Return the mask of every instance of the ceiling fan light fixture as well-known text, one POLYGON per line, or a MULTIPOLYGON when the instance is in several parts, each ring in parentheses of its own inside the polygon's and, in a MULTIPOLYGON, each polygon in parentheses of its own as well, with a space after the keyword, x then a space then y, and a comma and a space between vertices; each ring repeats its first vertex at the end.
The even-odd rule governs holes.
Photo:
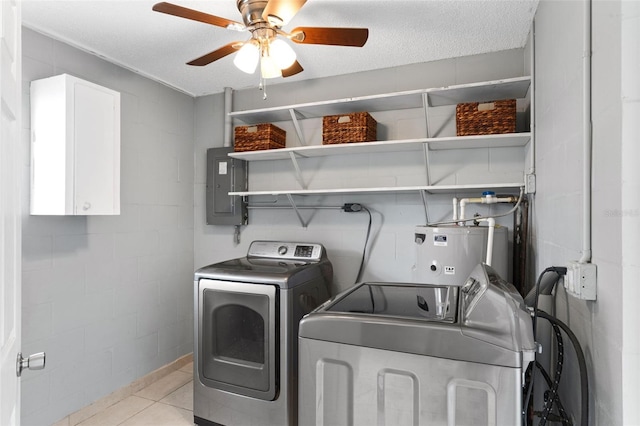
POLYGON ((289 43, 279 39, 278 36, 284 37, 297 44, 315 44, 331 46, 346 46, 363 47, 368 37, 368 28, 312 27, 296 27, 289 33, 281 30, 298 12, 308 0, 236 0, 238 10, 242 16, 243 24, 239 22, 162 1, 154 5, 151 10, 236 31, 249 31, 252 37, 247 41, 234 41, 187 63, 187 65, 202 67, 236 52, 233 62, 235 66, 245 73, 254 74, 260 61, 260 87, 266 100, 266 79, 292 76, 304 71, 289 43))
POLYGON ((273 58, 269 56, 261 56, 260 60, 261 66, 261 77, 264 79, 274 78, 281 77, 282 75, 281 69, 273 58))
POLYGON ((271 57, 275 62, 277 66, 281 69, 286 69, 290 67, 296 60, 296 54, 290 45, 281 39, 274 39, 270 44, 269 52, 271 57))
POLYGON ((255 44, 251 42, 246 42, 240 49, 235 56, 233 61, 235 66, 242 71, 249 74, 253 74, 255 72, 260 56, 259 49, 255 44))

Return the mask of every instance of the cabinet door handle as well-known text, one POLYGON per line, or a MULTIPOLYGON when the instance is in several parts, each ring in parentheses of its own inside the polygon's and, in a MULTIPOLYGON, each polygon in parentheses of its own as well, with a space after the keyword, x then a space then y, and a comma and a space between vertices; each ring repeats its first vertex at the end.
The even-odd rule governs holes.
POLYGON ((91 203, 87 202, 85 202, 82 207, 84 211, 86 211, 90 209, 91 207, 91 203))

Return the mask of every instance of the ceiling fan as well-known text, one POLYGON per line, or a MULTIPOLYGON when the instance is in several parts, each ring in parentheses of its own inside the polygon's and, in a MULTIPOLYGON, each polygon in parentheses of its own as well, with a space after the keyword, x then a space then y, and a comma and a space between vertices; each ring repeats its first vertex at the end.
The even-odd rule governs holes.
POLYGON ((261 86, 265 78, 289 77, 304 70, 296 58, 295 52, 282 38, 288 39, 299 44, 312 44, 363 47, 368 37, 368 28, 297 27, 290 32, 283 31, 282 27, 288 23, 308 0, 237 0, 237 7, 241 14, 244 24, 202 12, 165 2, 155 4, 152 10, 237 31, 250 31, 250 38, 246 41, 239 41, 230 43, 187 63, 194 66, 204 66, 233 53, 238 52, 233 63, 242 71, 252 74, 260 62, 261 86))

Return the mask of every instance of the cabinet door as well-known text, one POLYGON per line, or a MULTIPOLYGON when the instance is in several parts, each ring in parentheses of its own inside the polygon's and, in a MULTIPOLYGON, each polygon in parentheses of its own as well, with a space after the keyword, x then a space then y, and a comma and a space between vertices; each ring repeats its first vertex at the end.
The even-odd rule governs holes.
POLYGON ((74 123, 72 127, 75 153, 74 193, 74 214, 82 215, 119 214, 120 205, 119 200, 120 185, 119 176, 119 153, 120 149, 119 138, 120 129, 119 122, 119 94, 101 90, 93 85, 84 84, 80 81, 76 81, 72 91, 74 99, 73 103, 74 107, 73 116, 74 123))

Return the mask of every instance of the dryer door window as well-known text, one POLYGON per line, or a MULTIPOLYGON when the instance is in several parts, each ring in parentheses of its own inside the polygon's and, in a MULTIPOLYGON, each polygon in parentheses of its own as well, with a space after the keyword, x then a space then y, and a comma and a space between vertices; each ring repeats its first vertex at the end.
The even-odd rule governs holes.
MULTIPOLYGON (((265 347, 268 342, 268 335, 265 331, 265 319, 261 307, 269 308, 267 296, 261 295, 247 295, 242 302, 247 303, 249 298, 257 307, 258 311, 243 305, 231 304, 220 305, 213 309, 210 327, 213 335, 211 349, 211 355, 219 359, 259 367, 265 364, 265 347)), ((216 303, 207 299, 221 296, 212 290, 205 290, 205 307, 216 303)), ((226 293, 222 298, 227 297, 226 293)))
POLYGON ((211 280, 201 280, 199 295, 199 371, 200 379, 205 385, 223 390, 266 400, 273 400, 277 392, 276 367, 278 363, 277 343, 279 338, 276 325, 277 291, 276 286, 227 282, 211 280))

